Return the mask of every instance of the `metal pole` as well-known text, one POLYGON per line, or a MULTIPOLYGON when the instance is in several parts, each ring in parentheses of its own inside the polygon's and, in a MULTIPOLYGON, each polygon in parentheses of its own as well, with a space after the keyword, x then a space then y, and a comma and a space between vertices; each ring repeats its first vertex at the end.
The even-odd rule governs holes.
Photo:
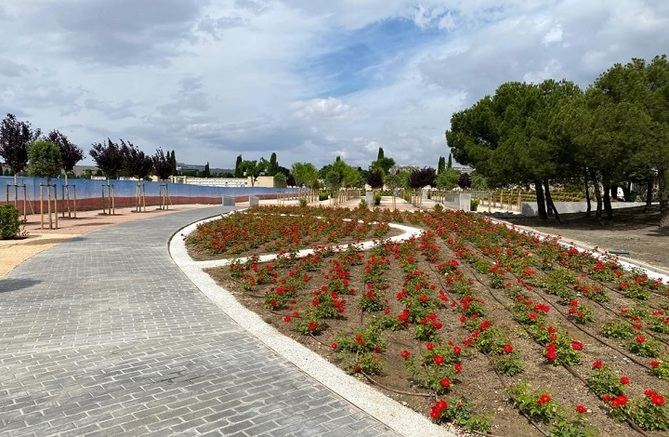
POLYGON ((77 199, 76 194, 76 185, 73 185, 73 215, 75 219, 77 218, 77 214, 76 203, 77 199))

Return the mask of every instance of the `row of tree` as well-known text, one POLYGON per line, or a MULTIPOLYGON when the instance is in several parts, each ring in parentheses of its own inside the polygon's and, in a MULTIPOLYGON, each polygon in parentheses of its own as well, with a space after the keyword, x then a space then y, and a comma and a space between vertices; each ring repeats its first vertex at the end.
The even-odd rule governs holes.
MULTIPOLYGON (((0 124, 0 155, 14 176, 27 170, 28 174, 50 178, 59 176, 63 171, 66 175, 72 172, 76 164, 84 158, 83 150, 69 140, 65 134, 54 130, 44 137, 40 129, 33 129, 29 122, 19 120, 12 114, 7 114, 0 124)), ((130 141, 121 140, 117 143, 108 138, 107 141, 93 144, 90 153, 102 175, 112 179, 122 176, 144 179, 153 174, 162 180, 177 173, 177 163, 174 151, 165 153, 160 147, 153 156, 147 155, 130 141)))
POLYGON ((37 176, 54 177, 62 172, 71 173, 74 167, 83 157, 83 150, 72 142, 63 134, 57 130, 53 130, 44 137, 40 129, 33 129, 29 122, 19 120, 12 114, 7 114, 0 124, 0 155, 14 176, 28 169, 29 173, 37 176))
POLYGON ((551 187, 577 183, 583 187, 590 213, 590 193, 594 194, 596 201, 596 216, 612 216, 611 198, 621 186, 627 200, 633 200, 637 194, 633 191, 643 191, 648 203, 653 198, 653 187, 657 185, 661 213, 661 226, 669 226, 669 211, 667 199, 667 170, 669 166, 669 62, 664 54, 648 62, 637 58, 626 64, 616 64, 598 77, 585 91, 572 82, 547 80, 539 84, 512 82, 502 84, 492 96, 486 96, 469 108, 454 114, 445 138, 457 162, 472 166, 494 186, 534 186, 539 214, 545 220, 550 213, 560 220, 551 196, 551 187))

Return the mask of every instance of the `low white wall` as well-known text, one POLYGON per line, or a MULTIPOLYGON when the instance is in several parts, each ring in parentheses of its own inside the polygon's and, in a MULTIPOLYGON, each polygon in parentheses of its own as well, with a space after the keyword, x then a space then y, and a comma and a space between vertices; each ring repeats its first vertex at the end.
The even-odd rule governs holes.
MULTIPOLYGON (((565 214, 582 212, 586 212, 587 208, 587 204, 584 200, 583 202, 554 202, 559 214, 565 214)), ((538 215, 536 202, 522 202, 521 207, 521 214, 524 216, 533 217, 538 215)), ((611 205, 613 209, 628 208, 646 205, 642 202, 612 202, 611 205)), ((595 210, 596 206, 596 202, 592 202, 592 209, 595 210)))

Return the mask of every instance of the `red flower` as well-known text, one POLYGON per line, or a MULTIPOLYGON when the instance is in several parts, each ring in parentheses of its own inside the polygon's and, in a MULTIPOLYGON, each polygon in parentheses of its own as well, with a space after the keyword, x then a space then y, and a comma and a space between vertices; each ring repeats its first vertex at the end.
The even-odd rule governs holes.
POLYGON ((657 392, 655 390, 651 389, 647 389, 644 391, 644 395, 650 398, 651 397, 657 394, 657 392))
POLYGON ((291 317, 290 315, 286 315, 285 317, 284 315, 283 321, 286 323, 290 323, 291 321, 291 317))
POLYGON ((645 336, 641 335, 637 335, 635 339, 638 344, 643 344, 646 340, 645 336))
POLYGON ((659 394, 654 394, 650 399, 653 404, 657 406, 663 406, 665 403, 665 399, 663 395, 659 394))
POLYGON ((587 412, 587 408, 582 404, 577 404, 576 407, 576 411, 581 414, 583 414, 587 412))
POLYGON ((441 379, 440 382, 441 387, 445 388, 449 388, 451 383, 449 379, 446 377, 445 377, 441 379))
POLYGON ((485 321, 481 322, 479 326, 480 330, 484 331, 488 329, 491 325, 489 321, 487 320, 483 320, 485 321))
POLYGON ((592 368, 595 369, 601 369, 603 366, 603 362, 601 360, 597 360, 592 363, 592 368))
POLYGON ((582 342, 577 340, 573 340, 571 343, 571 346, 573 350, 577 351, 581 351, 583 348, 583 344, 582 342))
POLYGON ((629 377, 624 375, 620 377, 620 383, 624 385, 628 385, 631 381, 629 377))
POLYGON ((459 266, 459 262, 457 260, 453 259, 451 260, 450 261, 450 267, 453 268, 457 268, 459 266))
POLYGON ((330 347, 334 350, 337 350, 338 346, 339 345, 335 342, 331 343, 330 347))
POLYGON ((551 401, 551 397, 550 394, 546 393, 544 393, 537 399, 536 403, 538 406, 542 406, 550 402, 551 401))
POLYGON ((513 352, 513 346, 510 344, 505 344, 503 347, 503 351, 508 354, 513 352))
POLYGON ((315 322, 309 322, 307 325, 308 330, 310 331, 314 331, 318 328, 318 324, 315 322))
POLYGON ((437 355, 433 358, 433 362, 438 365, 439 365, 443 364, 445 360, 443 356, 439 355, 437 355))
POLYGON ((656 359, 652 359, 650 363, 650 366, 655 369, 659 368, 661 363, 660 362, 660 361, 656 359))
POLYGON ((434 346, 432 342, 428 342, 426 345, 426 349, 431 351, 432 349, 433 351, 434 346))
POLYGON ((435 404, 431 409, 430 413, 430 417, 434 420, 436 421, 440 419, 442 415, 443 411, 447 409, 447 402, 443 400, 438 400, 435 404))
POLYGON ((455 373, 461 373, 463 367, 461 363, 455 363, 454 365, 454 369, 455 373))
POLYGON ((402 358, 406 360, 407 359, 411 356, 411 353, 407 350, 403 350, 401 354, 402 358))
POLYGON ((623 406, 627 405, 628 399, 625 395, 618 395, 618 396, 614 398, 611 402, 612 407, 615 408, 623 407, 623 406))
POLYGON ((549 343, 546 348, 545 351, 545 357, 551 362, 556 360, 557 356, 557 346, 553 343, 549 343))
POLYGON ((547 332, 550 334, 554 334, 558 331, 557 330, 554 326, 551 326, 547 327, 547 332))

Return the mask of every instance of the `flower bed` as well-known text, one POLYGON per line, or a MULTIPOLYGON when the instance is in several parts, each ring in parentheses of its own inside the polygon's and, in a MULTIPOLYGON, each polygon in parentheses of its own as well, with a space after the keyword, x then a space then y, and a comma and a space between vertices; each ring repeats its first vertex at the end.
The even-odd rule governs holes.
POLYGON ((221 219, 202 224, 187 239, 187 247, 192 258, 199 260, 243 255, 247 256, 265 253, 282 252, 337 243, 353 243, 369 239, 376 239, 392 235, 387 222, 369 220, 370 214, 361 213, 354 221, 344 211, 328 208, 256 207, 245 211, 228 215, 221 219))
MULTIPOLYGON (((669 429, 669 411, 665 401, 669 385, 669 316, 666 312, 669 296, 669 287, 638 272, 622 270, 614 258, 598 260, 576 250, 563 248, 552 240, 544 241, 521 234, 474 215, 454 212, 404 213, 334 210, 337 221, 345 217, 355 220, 408 223, 425 229, 421 237, 402 243, 386 243, 365 253, 354 249, 336 253, 324 247, 300 260, 291 255, 294 245, 275 261, 260 264, 256 259, 208 271, 219 283, 236 294, 237 298, 283 332, 323 355, 347 371, 439 422, 450 422, 473 431, 503 435, 658 435, 669 429)), ((301 214, 310 219, 324 214, 322 209, 271 208, 266 215, 301 214)))

